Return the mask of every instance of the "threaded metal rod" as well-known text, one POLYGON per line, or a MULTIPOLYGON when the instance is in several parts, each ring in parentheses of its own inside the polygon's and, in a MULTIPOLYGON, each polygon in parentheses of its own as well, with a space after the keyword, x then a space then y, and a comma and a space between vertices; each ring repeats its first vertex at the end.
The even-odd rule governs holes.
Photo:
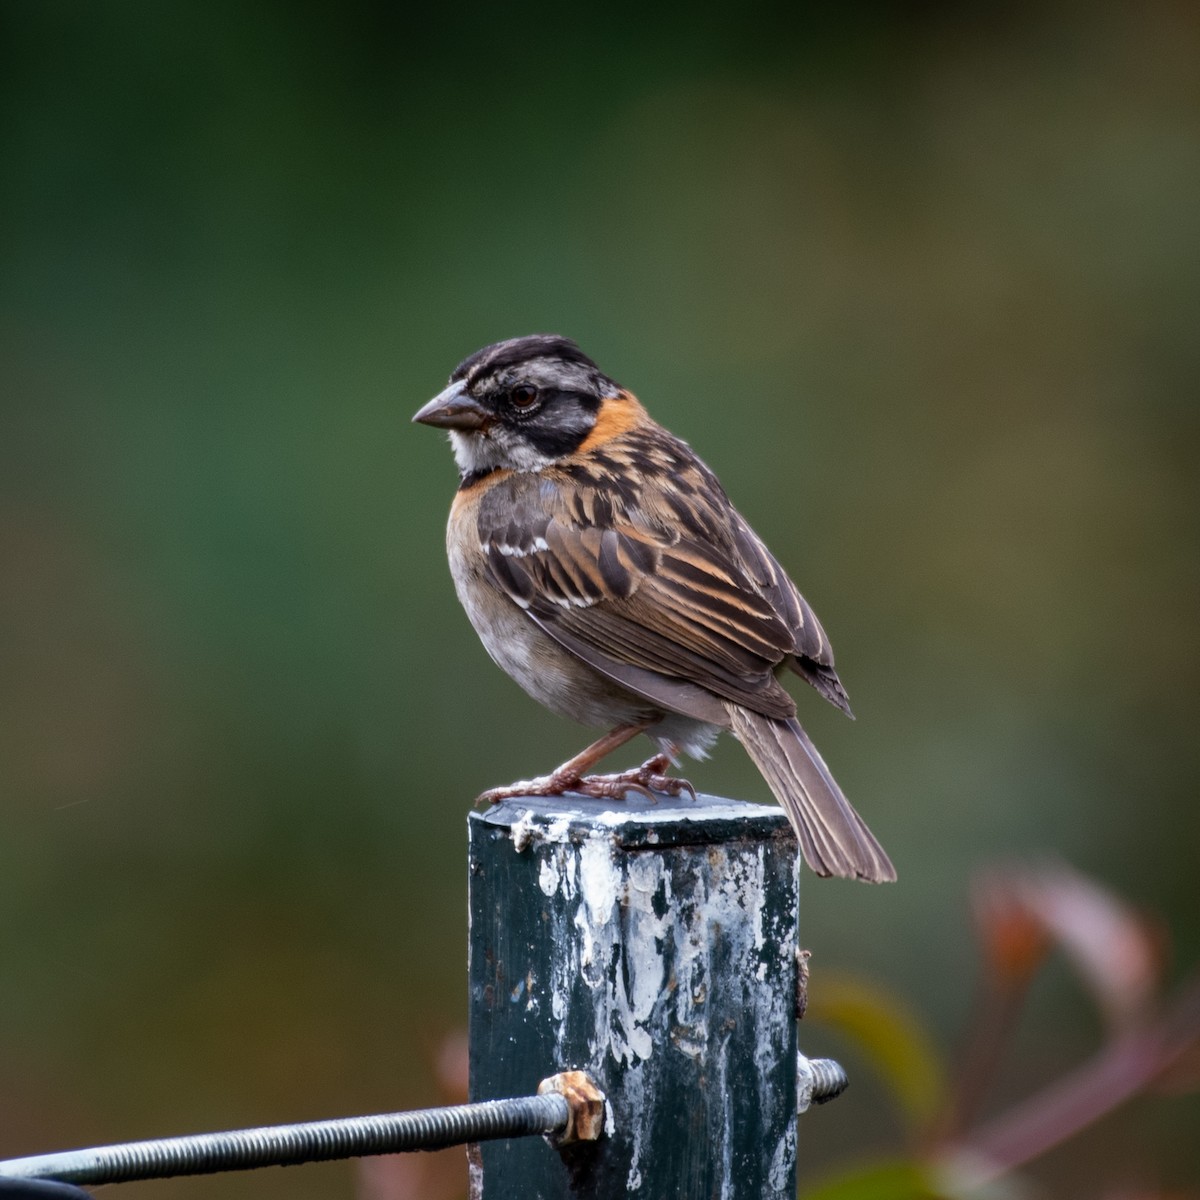
POLYGON ((839 1096, 847 1088, 849 1080, 843 1067, 835 1060, 823 1058, 809 1058, 799 1053, 798 1058, 799 1112, 804 1113, 812 1104, 823 1104, 839 1096))
POLYGON ((90 1185, 209 1173, 418 1150, 433 1150, 468 1142, 562 1132, 568 1125, 571 1110, 564 1095, 549 1094, 430 1109, 134 1142, 0 1161, 0 1177, 55 1180, 90 1185))

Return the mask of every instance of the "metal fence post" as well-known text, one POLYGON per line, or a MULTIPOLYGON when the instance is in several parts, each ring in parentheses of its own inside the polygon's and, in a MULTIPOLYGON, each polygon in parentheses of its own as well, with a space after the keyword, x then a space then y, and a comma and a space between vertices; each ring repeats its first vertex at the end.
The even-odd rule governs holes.
POLYGON ((470 1151, 472 1200, 636 1197, 741 1200, 795 1197, 797 1062, 795 1010, 798 895, 796 846, 784 815, 777 809, 707 797, 651 802, 632 795, 623 803, 529 797, 512 800, 469 818, 470 1091, 472 1100, 527 1093, 552 1070, 585 1069, 608 1095, 609 1129, 601 1142, 553 1154, 530 1139, 479 1144, 470 1151))

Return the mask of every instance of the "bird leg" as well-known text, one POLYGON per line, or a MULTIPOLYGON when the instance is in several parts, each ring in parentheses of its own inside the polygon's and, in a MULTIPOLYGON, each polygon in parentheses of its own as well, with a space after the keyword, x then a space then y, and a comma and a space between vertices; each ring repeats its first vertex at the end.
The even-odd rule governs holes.
POLYGON ((496 804, 503 800, 520 796, 557 796, 571 792, 598 799, 622 799, 627 791, 634 790, 653 800, 655 791, 676 797, 686 791, 695 799, 695 790, 688 781, 666 776, 669 760, 667 754, 658 754, 636 768, 617 774, 589 776, 584 773, 603 758, 647 729, 656 722, 646 721, 616 727, 548 775, 485 791, 476 799, 476 804, 496 804))

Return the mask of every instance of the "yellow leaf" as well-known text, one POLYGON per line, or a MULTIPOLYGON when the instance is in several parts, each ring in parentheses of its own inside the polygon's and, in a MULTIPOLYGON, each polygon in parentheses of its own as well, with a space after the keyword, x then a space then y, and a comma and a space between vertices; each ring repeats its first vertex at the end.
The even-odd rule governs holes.
POLYGON ((940 1056, 918 1019, 897 997, 875 986, 852 977, 822 973, 819 986, 811 990, 807 1016, 837 1029, 855 1042, 865 1053, 897 1101, 911 1129, 921 1129, 941 1110, 946 1096, 945 1074, 940 1056))

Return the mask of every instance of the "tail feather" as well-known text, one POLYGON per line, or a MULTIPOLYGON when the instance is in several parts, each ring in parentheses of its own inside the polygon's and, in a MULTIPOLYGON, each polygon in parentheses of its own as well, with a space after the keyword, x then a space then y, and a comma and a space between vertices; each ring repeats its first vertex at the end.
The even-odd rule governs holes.
POLYGON ((861 818, 846 799, 811 740, 795 718, 781 719, 767 717, 735 704, 727 703, 733 733, 742 743, 791 821, 806 862, 818 875, 856 878, 875 883, 894 881, 897 875, 889 858, 861 818))

